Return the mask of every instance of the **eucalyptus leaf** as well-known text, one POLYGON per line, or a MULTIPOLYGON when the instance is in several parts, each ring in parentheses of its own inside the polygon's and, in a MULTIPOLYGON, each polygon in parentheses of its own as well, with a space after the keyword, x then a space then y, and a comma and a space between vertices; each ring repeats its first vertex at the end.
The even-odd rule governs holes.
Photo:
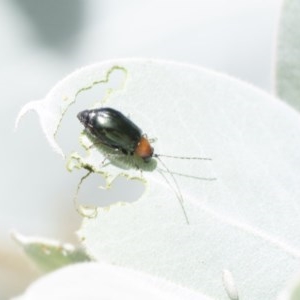
POLYGON ((43 238, 33 237, 27 237, 13 231, 12 237, 17 243, 23 249, 26 254, 37 266, 41 271, 48 272, 62 267, 71 264, 81 262, 91 261, 91 259, 86 253, 82 247, 76 247, 70 244, 66 243, 61 243, 57 241, 43 238))
POLYGON ((297 0, 284 0, 282 5, 281 16, 279 24, 277 40, 277 45, 275 61, 275 90, 278 96, 287 101, 291 105, 298 110, 300 110, 300 59, 299 61, 300 53, 300 2, 297 0))
MULTIPOLYGON (((43 101, 29 105, 22 110, 20 116, 32 108, 38 112, 43 129, 50 143, 58 152, 63 153, 55 138, 61 120, 71 104, 80 100, 79 93, 95 87, 95 82, 106 84, 114 70, 123 70, 126 76, 121 89, 113 90, 101 101, 101 105, 109 106, 121 111, 128 116, 151 138, 156 138, 155 153, 169 155, 211 157, 212 161, 167 158, 162 156, 154 169, 141 173, 134 169, 135 162, 112 161, 101 165, 104 157, 97 147, 89 148, 90 141, 81 136, 82 144, 86 150, 84 155, 72 154, 68 164, 69 169, 84 168, 94 172, 93 176, 105 176, 108 182, 121 173, 133 177, 141 176, 146 183, 146 190, 142 197, 133 203, 124 203, 121 195, 119 203, 99 209, 96 218, 85 218, 79 234, 89 254, 101 261, 142 271, 197 291, 216 299, 274 299, 284 287, 284 282, 298 270, 300 258, 300 221, 299 214, 300 184, 300 151, 300 116, 283 102, 254 87, 224 75, 188 65, 148 60, 117 60, 89 66, 70 75, 54 87, 43 101), (180 205, 181 195, 189 223, 187 223, 180 205), (217 178, 213 181, 201 180, 195 177, 217 178)), ((100 104, 87 104, 86 109, 100 104)))

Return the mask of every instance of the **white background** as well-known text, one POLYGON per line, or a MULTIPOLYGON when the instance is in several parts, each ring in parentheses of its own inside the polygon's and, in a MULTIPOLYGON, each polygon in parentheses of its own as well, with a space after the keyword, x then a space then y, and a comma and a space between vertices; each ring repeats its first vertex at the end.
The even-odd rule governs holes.
POLYGON ((64 0, 58 1, 18 0, 2 1, 0 3, 0 38, 1 118, 1 134, 2 138, 1 155, 0 266, 0 298, 4 298, 15 285, 20 289, 30 278, 26 265, 19 260, 20 254, 9 238, 9 229, 14 228, 25 234, 42 235, 68 241, 75 241, 73 233, 79 226, 80 219, 73 208, 72 198, 78 179, 67 172, 62 159, 50 149, 42 133, 35 115, 27 116, 22 122, 18 131, 14 133, 14 120, 21 106, 29 101, 41 99, 56 82, 75 69, 90 63, 114 58, 135 57, 150 57, 185 62, 214 69, 252 83, 266 90, 271 90, 272 66, 274 51, 276 30, 281 0, 155 0, 151 1, 123 0, 64 0), (17 283, 12 279, 19 275, 17 283))

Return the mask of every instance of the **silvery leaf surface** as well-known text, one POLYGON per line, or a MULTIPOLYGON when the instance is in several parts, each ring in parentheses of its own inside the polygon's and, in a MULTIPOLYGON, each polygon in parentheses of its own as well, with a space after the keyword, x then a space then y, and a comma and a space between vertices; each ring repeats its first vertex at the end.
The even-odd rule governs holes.
POLYGON ((125 174, 130 178, 141 177, 147 189, 141 198, 131 203, 125 203, 121 195, 117 203, 99 209, 96 218, 85 218, 79 233, 89 254, 96 259, 117 265, 145 272, 168 280, 217 299, 274 299, 284 286, 284 282, 298 270, 300 255, 299 181, 300 145, 300 116, 283 102, 252 86, 224 75, 193 66, 159 61, 137 59, 112 61, 88 66, 72 74, 56 85, 43 101, 32 103, 24 108, 21 115, 29 109, 35 109, 39 114, 43 129, 53 148, 59 153, 64 154, 55 138, 61 120, 71 104, 88 88, 109 81, 109 75, 118 70, 124 73, 124 80, 119 88, 110 90, 98 104, 87 103, 85 107, 109 106, 121 111, 138 125, 148 137, 157 139, 153 145, 156 153, 176 156, 209 157, 211 161, 166 158, 162 156, 152 170, 135 170, 135 162, 123 163, 122 158, 110 164, 100 164, 98 149, 89 149, 85 134, 81 140, 86 149, 86 156, 73 154, 74 163, 68 163, 69 169, 87 167, 94 172, 92 176, 104 176, 108 182, 120 174, 125 174), (188 218, 187 223, 180 205, 181 199, 188 218), (203 180, 194 177, 208 178, 216 180, 203 180))

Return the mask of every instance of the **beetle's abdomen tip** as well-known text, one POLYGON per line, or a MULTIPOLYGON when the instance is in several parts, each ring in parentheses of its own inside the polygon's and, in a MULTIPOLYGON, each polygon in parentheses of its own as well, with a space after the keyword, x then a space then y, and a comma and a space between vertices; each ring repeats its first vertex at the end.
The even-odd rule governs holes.
POLYGON ((86 110, 79 112, 77 115, 77 117, 81 123, 85 124, 87 122, 89 115, 89 111, 87 110, 86 110))

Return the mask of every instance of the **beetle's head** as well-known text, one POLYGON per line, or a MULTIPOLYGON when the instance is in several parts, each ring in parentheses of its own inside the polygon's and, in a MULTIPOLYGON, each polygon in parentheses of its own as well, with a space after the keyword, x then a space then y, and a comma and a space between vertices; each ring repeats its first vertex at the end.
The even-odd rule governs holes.
POLYGON ((149 140, 144 136, 142 136, 135 149, 135 151, 134 151, 137 156, 143 159, 145 163, 146 163, 150 162, 153 155, 154 150, 153 147, 151 147, 149 140))

